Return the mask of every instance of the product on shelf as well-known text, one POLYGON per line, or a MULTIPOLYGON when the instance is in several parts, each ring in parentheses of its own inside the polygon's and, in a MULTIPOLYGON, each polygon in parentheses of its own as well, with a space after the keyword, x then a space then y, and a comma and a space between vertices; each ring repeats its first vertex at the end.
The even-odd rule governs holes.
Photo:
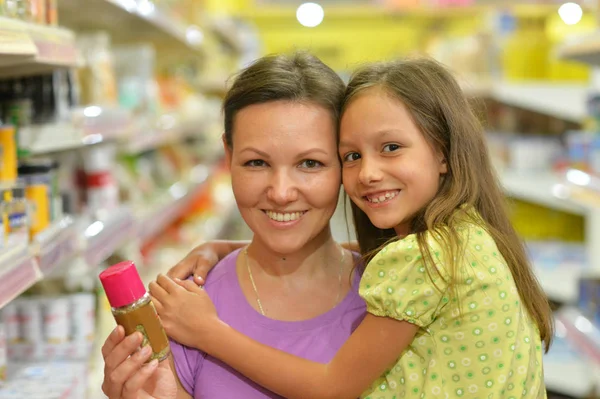
POLYGON ((86 359, 91 350, 94 335, 95 315, 95 295, 91 293, 84 293, 45 295, 23 296, 8 304, 1 312, 1 319, 4 323, 7 341, 9 364, 13 361, 18 362, 47 359, 52 357, 58 359, 86 359))
POLYGON ((571 131, 567 133, 566 143, 567 141, 567 148, 568 162, 571 167, 577 169, 600 176, 600 133, 587 131, 571 131))
POLYGON ((93 34, 79 35, 77 39, 77 46, 82 57, 83 61, 83 65, 77 70, 77 74, 80 90, 80 101, 82 105, 99 105, 104 106, 117 104, 117 89, 114 68, 114 63, 112 54, 110 50, 110 36, 105 32, 98 32, 93 34))
POLYGON ((15 128, 11 125, 0 125, 0 157, 1 161, 0 170, 0 183, 13 183, 16 181, 17 173, 17 150, 15 138, 15 128))
POLYGON ((29 244, 29 220, 27 214, 27 202, 25 196, 25 189, 22 187, 15 187, 13 190, 4 190, 4 203, 6 238, 7 247, 13 247, 25 245, 29 244))
POLYGON ((150 345, 153 352, 148 361, 156 359, 161 361, 167 358, 170 352, 168 338, 161 324, 150 298, 134 264, 130 261, 125 261, 112 266, 100 274, 100 279, 110 303, 112 312, 117 323, 123 327, 127 336, 137 331, 143 335, 142 346, 150 345))
POLYGON ((117 208, 119 204, 119 191, 113 173, 113 166, 115 158, 115 150, 114 146, 106 144, 93 146, 85 150, 83 161, 83 168, 85 175, 85 181, 84 185, 86 192, 87 207, 90 211, 107 210, 113 210, 117 208))
POLYGON ((600 278, 594 277, 584 277, 580 279, 579 290, 578 306, 584 316, 588 318, 597 325, 600 326, 600 278))
POLYGON ((0 0, 0 16, 4 16, 44 25, 57 25, 58 21, 57 4, 57 0, 0 0))
POLYGON ((50 209, 53 201, 52 182, 52 164, 47 162, 41 163, 36 163, 31 162, 21 164, 18 169, 19 179, 25 186, 26 197, 30 204, 30 234, 31 238, 48 227, 51 221, 51 216, 50 209))

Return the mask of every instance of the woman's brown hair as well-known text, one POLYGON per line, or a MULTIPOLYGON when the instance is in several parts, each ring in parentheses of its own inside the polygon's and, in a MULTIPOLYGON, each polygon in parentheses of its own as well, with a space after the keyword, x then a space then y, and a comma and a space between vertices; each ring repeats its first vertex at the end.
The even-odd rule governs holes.
MULTIPOLYGON (((509 267, 515 282, 522 302, 537 325, 547 351, 553 336, 553 325, 550 305, 533 272, 522 241, 513 228, 508 216, 507 203, 489 158, 482 127, 456 81, 448 70, 436 61, 425 58, 419 58, 371 64, 355 72, 348 85, 342 112, 356 95, 369 88, 377 87, 406 106, 414 121, 431 145, 441 151, 447 163, 448 171, 441 180, 438 194, 412 220, 412 231, 416 235, 429 272, 439 273, 434 264, 426 239, 428 232, 435 232, 447 254, 449 275, 455 276, 460 262, 461 246, 455 227, 470 214, 459 210, 469 207, 475 208, 483 222, 483 228, 489 232, 509 267)), ((364 212, 352 203, 352 212, 360 248, 368 262, 386 242, 399 239, 393 229, 383 230, 374 226, 364 212)), ((478 218, 472 217, 470 222, 482 224, 478 218)))
POLYGON ((224 121, 224 140, 231 149, 233 145, 233 133, 235 116, 240 110, 251 105, 275 101, 295 101, 312 103, 322 106, 330 112, 337 130, 340 106, 344 96, 345 86, 341 78, 329 67, 316 57, 307 52, 297 52, 290 55, 281 54, 262 57, 238 73, 226 95, 223 103, 224 121))

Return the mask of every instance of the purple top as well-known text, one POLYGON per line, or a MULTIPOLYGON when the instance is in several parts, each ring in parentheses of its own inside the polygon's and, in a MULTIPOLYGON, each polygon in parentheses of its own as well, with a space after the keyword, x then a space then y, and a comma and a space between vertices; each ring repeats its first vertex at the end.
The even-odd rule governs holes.
MULTIPOLYGON (((236 271, 236 260, 240 250, 231 253, 218 264, 210 274, 205 285, 206 291, 214 303, 221 319, 237 330, 262 343, 310 360, 324 363, 328 363, 362 320, 366 313, 365 303, 358 294, 360 275, 355 272, 352 289, 335 308, 310 320, 290 322, 270 319, 257 312, 247 301, 240 287, 236 271)), ((256 384, 220 361, 202 352, 171 341, 171 348, 178 377, 185 390, 195 398, 247 399, 282 398, 256 384)))

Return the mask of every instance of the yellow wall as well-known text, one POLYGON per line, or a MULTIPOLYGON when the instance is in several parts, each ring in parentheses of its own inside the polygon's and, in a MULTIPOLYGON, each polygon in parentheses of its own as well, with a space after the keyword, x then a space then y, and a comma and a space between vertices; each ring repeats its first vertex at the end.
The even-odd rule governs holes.
MULTIPOLYGON (((356 12, 327 15, 322 24, 314 28, 303 27, 298 22, 293 11, 268 14, 258 14, 248 17, 256 24, 266 53, 288 52, 295 49, 308 49, 333 68, 340 71, 352 69, 359 63, 395 58, 415 52, 423 49, 433 27, 439 25, 439 21, 426 16, 392 16, 380 12, 364 13, 356 12)), ((479 22, 477 18, 468 17, 458 18, 449 23, 449 29, 453 34, 472 33, 479 22)))

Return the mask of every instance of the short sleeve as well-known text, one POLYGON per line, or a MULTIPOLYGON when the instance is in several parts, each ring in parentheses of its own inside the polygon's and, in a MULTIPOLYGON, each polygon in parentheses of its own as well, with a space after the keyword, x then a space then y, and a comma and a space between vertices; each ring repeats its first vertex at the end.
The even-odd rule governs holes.
POLYGON ((178 379, 181 383, 182 387, 192 396, 194 396, 195 382, 201 370, 205 356, 204 352, 183 345, 170 339, 170 346, 178 379))
POLYGON ((407 321, 424 329, 435 320, 449 300, 447 293, 448 289, 448 276, 443 266, 443 254, 438 243, 430 237, 427 238, 429 249, 436 263, 436 269, 430 267, 427 271, 415 234, 408 236, 401 240, 388 244, 369 262, 362 278, 359 292, 367 304, 367 311, 372 314, 407 321))

